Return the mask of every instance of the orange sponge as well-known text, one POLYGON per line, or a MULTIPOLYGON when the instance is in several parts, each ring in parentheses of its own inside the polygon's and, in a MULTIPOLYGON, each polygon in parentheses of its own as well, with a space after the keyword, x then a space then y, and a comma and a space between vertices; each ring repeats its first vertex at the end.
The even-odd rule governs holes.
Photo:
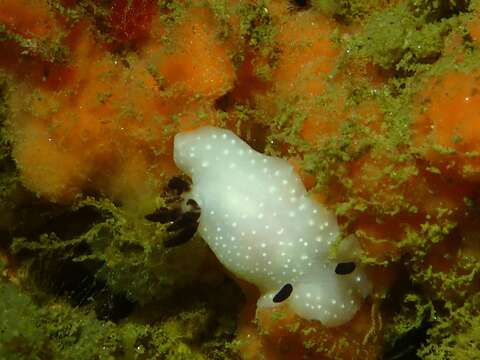
POLYGON ((480 105, 480 71, 476 70, 469 74, 457 71, 449 72, 442 76, 432 79, 426 86, 418 102, 418 115, 414 124, 414 131, 416 142, 425 149, 425 157, 434 165, 446 171, 456 177, 466 179, 480 179, 480 126, 478 109, 480 105))

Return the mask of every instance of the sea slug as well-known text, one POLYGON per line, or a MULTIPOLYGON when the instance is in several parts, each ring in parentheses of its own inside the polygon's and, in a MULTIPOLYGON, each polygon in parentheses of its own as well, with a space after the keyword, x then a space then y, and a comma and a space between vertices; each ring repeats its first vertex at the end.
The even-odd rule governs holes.
POLYGON ((325 326, 337 326, 350 320, 359 308, 363 300, 371 292, 371 284, 360 266, 352 266, 352 255, 359 247, 353 238, 344 242, 342 259, 330 259, 330 245, 341 235, 335 216, 323 206, 310 198, 302 182, 290 164, 285 160, 256 152, 231 131, 213 127, 203 127, 194 131, 177 134, 174 141, 174 159, 177 166, 192 178, 192 189, 185 197, 197 202, 201 209, 199 232, 225 267, 237 276, 256 285, 262 294, 257 303, 257 307, 272 307, 281 302, 287 303, 294 312, 305 319, 318 320, 325 326))

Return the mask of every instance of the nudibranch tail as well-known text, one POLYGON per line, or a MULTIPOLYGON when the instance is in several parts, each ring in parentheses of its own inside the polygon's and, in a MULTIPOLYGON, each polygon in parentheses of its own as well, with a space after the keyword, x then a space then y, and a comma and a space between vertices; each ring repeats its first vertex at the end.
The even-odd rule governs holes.
POLYGON ((204 127, 193 131, 176 135, 174 146, 174 158, 177 166, 192 178, 192 187, 187 196, 197 202, 202 210, 199 220, 199 232, 222 263, 226 267, 237 276, 256 285, 262 294, 256 306, 263 307, 277 306, 279 302, 287 303, 292 310, 305 319, 320 320, 324 326, 337 326, 350 320, 359 308, 363 300, 371 291, 371 285, 361 266, 353 262, 353 254, 359 250, 355 239, 350 238, 342 247, 342 259, 330 259, 330 246, 341 235, 335 216, 323 206, 309 197, 301 180, 287 161, 256 152, 246 143, 229 130, 212 127, 204 127))

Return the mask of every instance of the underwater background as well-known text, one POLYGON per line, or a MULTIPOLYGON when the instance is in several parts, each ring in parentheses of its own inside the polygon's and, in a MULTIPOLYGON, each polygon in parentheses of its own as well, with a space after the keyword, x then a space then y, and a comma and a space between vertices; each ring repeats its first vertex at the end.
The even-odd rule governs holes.
MULTIPOLYGON (((480 359, 480 151, 480 0, 0 0, 0 359, 344 359, 425 360, 480 359), (173 136, 206 125, 231 129, 257 151, 283 158, 292 163, 312 197, 336 214, 344 236, 355 235, 362 249, 357 261, 365 267, 374 289, 351 321, 335 328, 301 318, 284 306, 256 310, 257 290, 226 271, 198 234, 192 235, 192 223, 171 226, 182 214, 182 197, 190 181, 173 162, 173 136)), ((332 254, 343 242, 339 239, 332 247, 332 254)))

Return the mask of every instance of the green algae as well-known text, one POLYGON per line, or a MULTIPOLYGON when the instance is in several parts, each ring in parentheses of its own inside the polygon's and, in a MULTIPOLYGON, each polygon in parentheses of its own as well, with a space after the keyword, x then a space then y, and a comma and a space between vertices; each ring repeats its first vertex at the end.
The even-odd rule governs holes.
POLYGON ((7 78, 0 75, 0 231, 10 227, 14 221, 13 215, 18 197, 20 187, 20 180, 18 175, 18 171, 14 162, 11 156, 11 148, 12 146, 10 133, 6 130, 6 125, 9 112, 8 99, 9 87, 7 78))
POLYGON ((261 79, 265 80, 269 80, 271 76, 272 68, 275 62, 277 54, 276 43, 275 39, 277 30, 272 18, 268 11, 267 1, 262 0, 251 3, 244 2, 244 4, 240 3, 238 7, 237 13, 240 19, 240 24, 239 35, 246 40, 247 47, 256 53, 262 58, 268 61, 264 64, 257 64, 254 59, 255 74, 261 79))
POLYGON ((45 358, 49 355, 49 351, 46 347, 46 338, 42 330, 38 325, 39 319, 33 316, 37 309, 26 295, 20 293, 14 285, 6 283, 3 279, 0 283, 0 292, 2 295, 2 300, 0 303, 0 313, 2 320, 0 327, 0 356, 4 359, 38 359, 45 358))
POLYGON ((462 359, 477 358, 480 350, 478 346, 478 323, 479 319, 478 308, 478 294, 472 296, 462 305, 452 307, 450 303, 442 308, 419 295, 410 293, 404 296, 402 307, 395 316, 393 325, 389 327, 386 337, 388 342, 393 344, 396 342, 404 348, 388 353, 387 359, 409 359, 413 358, 431 360, 462 359), (417 337, 413 341, 417 340, 417 348, 408 348, 408 343, 400 341, 406 334, 417 337))
POLYGON ((426 22, 425 16, 420 16, 414 12, 405 4, 401 4, 385 11, 376 13, 366 22, 364 31, 352 40, 348 47, 350 51, 357 52, 360 57, 366 57, 376 64, 385 69, 393 69, 404 72, 417 71, 422 68, 422 64, 428 64, 434 62, 440 55, 443 48, 443 38, 453 25, 448 21, 441 21, 433 23, 426 22))
POLYGON ((228 41, 235 44, 235 49, 229 49, 231 60, 237 69, 245 60, 247 53, 250 55, 255 55, 252 61, 255 73, 259 78, 266 81, 270 80, 272 71, 278 54, 277 44, 275 38, 278 32, 275 22, 268 10, 269 1, 265 0, 257 0, 249 2, 240 2, 232 4, 225 0, 206 0, 206 5, 212 12, 218 22, 217 27, 217 36, 222 40, 228 41), (232 19, 238 19, 238 24, 232 23, 232 19))
POLYGON ((4 359, 163 359, 171 360, 190 359, 233 359, 235 356, 231 348, 225 347, 225 336, 230 336, 234 324, 232 321, 222 324, 213 335, 204 333, 206 326, 211 325, 211 315, 206 308, 200 307, 184 311, 161 322, 150 324, 137 320, 121 324, 96 319, 95 314, 83 309, 74 308, 60 300, 52 300, 39 306, 29 297, 14 285, 3 278, 0 282, 0 290, 2 297, 0 304, 0 313, 2 320, 0 327, 0 356, 4 359), (191 347, 202 339, 201 346, 191 347))
POLYGON ((198 278, 199 269, 209 255, 206 245, 195 238, 184 246, 168 250, 163 247, 163 241, 169 236, 166 232, 164 224, 152 223, 127 212, 106 199, 100 200, 87 198, 80 201, 70 210, 45 216, 53 217, 32 233, 44 232, 37 236, 24 236, 15 238, 11 246, 12 252, 33 259, 26 263, 25 272, 36 278, 47 276, 50 268, 58 266, 56 258, 83 268, 90 268, 94 273, 94 279, 105 284, 113 293, 123 293, 131 301, 145 304, 170 298, 180 289, 200 285, 202 280, 198 278), (60 224, 55 225, 54 220, 67 223, 74 221, 77 226, 66 228, 60 224), (192 253, 196 253, 194 258, 188 257, 192 253))
POLYGON ((190 246, 167 253, 162 247, 159 238, 161 231, 156 224, 143 224, 132 227, 132 220, 126 221, 124 212, 107 200, 99 201, 87 197, 65 215, 65 209, 58 209, 55 214, 47 210, 44 217, 54 217, 55 221, 68 224, 66 229, 49 221, 33 231, 32 235, 15 238, 11 247, 14 255, 22 259, 23 265, 16 271, 17 279, 33 299, 5 279, 0 283, 8 297, 2 297, 2 314, 7 319, 22 318, 15 328, 7 321, 0 347, 6 354, 18 353, 18 359, 99 359, 214 359, 235 358, 235 351, 231 342, 236 326, 236 315, 241 297, 236 286, 222 277, 215 279, 199 279, 197 265, 186 254, 196 252, 200 262, 200 251, 194 251, 190 246), (49 230, 35 240, 35 233, 49 230), (222 299, 215 296, 219 289, 223 294, 222 299), (149 230, 139 230, 140 226, 150 226, 149 230), (29 326, 30 331, 22 331, 29 326))
POLYGON ((422 358, 428 360, 440 360, 453 359, 464 360, 477 358, 480 351, 478 340, 480 335, 479 328, 480 317, 478 311, 479 299, 477 294, 469 299, 464 305, 456 309, 451 309, 443 316, 437 318, 435 326, 429 331, 430 341, 418 351, 418 355, 422 358))
MULTIPOLYGON (((65 4, 58 0, 48 0, 48 4, 51 8, 53 10, 60 15, 64 17, 73 23, 76 23, 82 19, 86 14, 86 8, 89 6, 96 10, 97 3, 93 3, 90 1, 79 1, 74 4, 70 4, 70 6, 66 6, 65 4)), ((94 10, 94 12, 99 12, 94 10)))
POLYGON ((50 62, 64 62, 68 57, 69 51, 61 42, 61 36, 57 39, 41 39, 39 40, 25 37, 7 30, 4 24, 0 24, 0 42, 11 42, 15 44, 20 48, 22 56, 38 56, 43 60, 50 62))
POLYGON ((381 10, 389 6, 390 1, 380 0, 339 0, 335 1, 331 0, 312 0, 312 5, 313 9, 327 15, 336 17, 347 23, 353 23, 361 21, 370 16, 372 12, 381 10))

